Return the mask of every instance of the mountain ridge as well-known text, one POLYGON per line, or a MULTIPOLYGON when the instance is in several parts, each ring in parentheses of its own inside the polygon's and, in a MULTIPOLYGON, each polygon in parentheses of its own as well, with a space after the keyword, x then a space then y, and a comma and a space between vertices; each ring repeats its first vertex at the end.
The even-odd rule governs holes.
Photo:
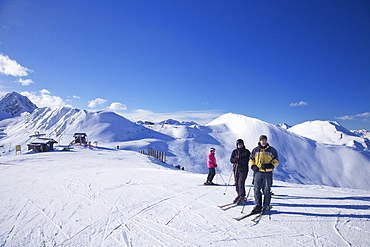
POLYGON ((26 112, 30 113, 38 107, 27 98, 27 97, 20 94, 16 92, 12 92, 7 94, 0 98, 0 120, 2 120, 8 118, 19 116, 24 112, 26 112))
MULTIPOLYGON (((319 184, 340 187, 370 189, 370 183, 367 178, 370 173, 370 152, 358 136, 352 134, 342 126, 335 126, 335 132, 320 132, 321 135, 330 135, 331 143, 325 143, 295 133, 290 129, 285 129, 258 119, 232 113, 225 114, 217 118, 206 125, 157 124, 145 126, 134 123, 120 115, 109 111, 88 111, 64 106, 53 109, 45 107, 36 109, 31 113, 27 113, 0 121, 0 146, 9 147, 10 152, 4 154, 14 154, 15 145, 21 145, 23 150, 27 150, 27 145, 31 140, 30 136, 36 132, 43 133, 56 140, 61 144, 67 145, 72 141, 74 132, 85 132, 88 136, 88 140, 103 146, 118 147, 122 149, 138 151, 150 148, 167 153, 167 164, 184 167, 188 171, 200 173, 207 173, 205 162, 210 147, 216 148, 216 154, 218 165, 218 173, 230 174, 232 165, 229 159, 231 152, 236 146, 235 142, 239 138, 243 139, 247 148, 251 150, 257 145, 260 134, 268 135, 268 143, 278 150, 280 164, 275 170, 274 175, 277 180, 306 184, 319 184), (338 135, 345 136, 345 143, 335 142, 338 135), (361 175, 357 174, 360 169, 361 175)), ((315 123, 323 128, 333 124, 325 121, 315 123)))

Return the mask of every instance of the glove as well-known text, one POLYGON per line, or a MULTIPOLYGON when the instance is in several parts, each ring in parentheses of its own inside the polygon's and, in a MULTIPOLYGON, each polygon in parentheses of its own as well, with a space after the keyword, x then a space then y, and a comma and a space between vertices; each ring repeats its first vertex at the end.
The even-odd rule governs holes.
POLYGON ((214 164, 215 169, 217 166, 217 164, 214 164))
POLYGON ((254 172, 258 172, 259 170, 259 169, 256 165, 252 165, 251 168, 254 172))
POLYGON ((267 163, 269 164, 264 164, 262 165, 262 169, 266 170, 267 169, 274 169, 275 168, 273 164, 271 163, 267 163))

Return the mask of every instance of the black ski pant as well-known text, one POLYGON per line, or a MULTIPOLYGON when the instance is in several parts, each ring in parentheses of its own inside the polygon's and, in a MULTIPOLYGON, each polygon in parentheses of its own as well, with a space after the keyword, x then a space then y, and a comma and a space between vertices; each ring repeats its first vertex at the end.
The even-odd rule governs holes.
POLYGON ((246 196, 245 187, 245 183, 247 176, 248 172, 237 172, 234 174, 236 190, 239 198, 245 197, 246 196))
POLYGON ((207 177, 207 181, 212 182, 213 179, 216 173, 215 170, 215 168, 209 168, 209 172, 207 177))
POLYGON ((273 174, 272 172, 256 172, 254 175, 254 190, 255 204, 259 206, 270 206, 271 198, 271 190, 273 174), (264 200, 262 205, 262 193, 264 196, 264 200))

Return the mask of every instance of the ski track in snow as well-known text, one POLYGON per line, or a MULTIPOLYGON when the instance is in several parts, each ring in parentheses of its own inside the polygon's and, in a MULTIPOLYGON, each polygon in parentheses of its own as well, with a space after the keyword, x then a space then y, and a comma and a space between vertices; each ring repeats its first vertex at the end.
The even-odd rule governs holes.
MULTIPOLYGON (((240 215, 241 206, 224 211, 215 206, 231 201, 235 196, 235 187, 229 186, 224 196, 225 186, 198 186, 204 179, 206 175, 169 169, 153 163, 147 156, 131 151, 120 151, 77 149, 72 152, 56 152, 4 157, 4 163, 13 163, 13 166, 0 166, 1 179, 0 184, 0 246, 130 246, 288 246, 365 246, 369 243, 370 225, 369 204, 370 192, 361 190, 335 188, 317 185, 306 186, 274 181, 271 218, 266 213, 257 223, 251 222, 253 216, 237 222, 232 218, 240 215)), ((249 212, 254 204, 248 204, 243 212, 249 212)), ((216 174, 215 181, 221 184, 220 177, 216 174)), ((250 198, 254 198, 252 189, 250 198)))

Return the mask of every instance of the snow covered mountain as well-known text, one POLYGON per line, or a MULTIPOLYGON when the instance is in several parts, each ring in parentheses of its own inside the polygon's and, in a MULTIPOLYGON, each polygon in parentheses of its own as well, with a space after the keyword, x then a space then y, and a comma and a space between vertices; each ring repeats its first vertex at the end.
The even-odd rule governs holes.
MULTIPOLYGON (((35 109, 31 114, 24 114, 15 118, 0 121, 0 133, 4 137, 0 139, 0 145, 6 145, 10 143, 21 145, 23 150, 26 150, 26 145, 30 140, 30 136, 37 132, 43 134, 58 141, 61 144, 69 144, 73 139, 73 134, 82 132, 86 133, 89 141, 100 143, 107 143, 115 141, 128 141, 133 139, 154 138, 159 138, 164 141, 172 140, 171 138, 139 125, 135 124, 123 117, 113 112, 105 111, 89 111, 66 107, 61 107, 54 109, 45 107, 35 109)), ((13 151, 14 147, 9 150, 13 151)))
POLYGON ((228 150, 226 153, 222 152, 221 156, 216 152, 218 159, 223 162, 219 165, 225 169, 230 166, 225 164, 229 163, 228 159, 231 152, 231 148, 235 146, 235 141, 239 138, 243 139, 248 149, 252 149, 257 146, 258 138, 261 134, 267 135, 269 144, 277 149, 279 156, 280 164, 274 173, 274 177, 279 180, 307 184, 321 184, 339 187, 364 188, 370 189, 370 183, 368 179, 370 172, 370 156, 368 151, 361 151, 345 146, 324 144, 311 139, 309 139, 260 120, 236 114, 228 113, 216 119, 207 125, 213 132, 209 134, 214 137, 221 145, 223 150, 228 150))
POLYGON ((167 163, 176 166, 180 166, 191 172, 206 173, 207 169, 205 163, 210 147, 216 148, 216 155, 218 166, 217 172, 226 174, 230 174, 232 165, 229 160, 231 152, 235 147, 236 140, 242 138, 250 151, 255 147, 261 134, 267 135, 269 143, 276 148, 279 154, 280 164, 273 175, 277 180, 306 184, 315 184, 353 188, 370 189, 370 184, 368 177, 370 170, 370 153, 363 138, 357 136, 336 123, 323 121, 314 123, 315 127, 294 126, 288 130, 260 120, 241 115, 230 113, 222 115, 205 126, 182 124, 160 124, 144 125, 136 124, 123 117, 112 112, 104 111, 88 111, 65 107, 55 109, 47 108, 37 108, 31 113, 27 113, 0 121, 0 149, 2 155, 14 153, 15 145, 21 145, 23 150, 27 150, 27 145, 30 141, 30 136, 37 132, 45 134, 62 144, 67 145, 73 140, 73 134, 77 132, 85 132, 92 143, 97 142, 99 146, 114 147, 118 146, 122 149, 138 151, 145 150, 150 147, 167 153, 167 163), (317 131, 311 133, 312 128, 317 131))
POLYGON ((292 127, 292 126, 285 123, 280 123, 282 124, 276 125, 279 127, 287 130, 288 129, 292 127))
POLYGON ((348 130, 336 122, 330 121, 318 121, 310 121, 299 124, 289 128, 289 132, 290 131, 297 134, 317 141, 321 143, 336 145, 343 145, 355 148, 361 151, 368 151, 370 147, 368 146, 368 142, 363 138, 362 138, 348 130))
POLYGON ((168 119, 163 121, 162 121, 158 123, 154 123, 147 121, 138 121, 135 123, 142 125, 156 125, 154 124, 161 125, 185 125, 187 126, 196 125, 198 124, 192 121, 180 121, 182 122, 172 119, 168 119))
POLYGON ((370 131, 363 129, 361 130, 349 130, 356 135, 361 136, 359 137, 370 139, 370 131))
POLYGON ((172 119, 168 119, 163 121, 162 121, 158 124, 162 124, 177 125, 184 125, 188 126, 194 125, 198 124, 192 121, 180 121, 182 122, 172 119))
MULTIPOLYGON (((0 172, 2 176, 0 182, 0 246, 197 246, 201 245, 228 246, 270 245, 275 246, 310 246, 314 243, 321 246, 366 246, 368 242, 369 223, 370 153, 361 138, 335 123, 322 121, 299 126, 294 129, 297 133, 254 118, 231 113, 222 115, 205 126, 195 124, 136 124, 113 112, 80 110, 67 107, 54 108, 39 108, 0 121, 0 172), (232 176, 229 158, 238 138, 242 138, 249 150, 255 147, 261 134, 267 135, 269 144, 278 150, 280 163, 274 173, 272 210, 256 223, 251 223, 250 218, 237 222, 232 218, 240 215, 240 206, 223 211, 214 206, 231 202, 236 194, 232 186, 199 186, 205 179, 206 159, 210 147, 215 147, 218 166, 215 181, 220 184, 232 176), (98 142, 98 147, 86 148, 76 146, 72 151, 14 155, 14 146, 20 144, 23 150, 34 132, 43 133, 63 144, 69 144, 75 132, 86 132, 89 140, 98 142), (148 147, 167 152, 169 166, 145 155, 127 150, 139 151, 148 147), (186 172, 175 169, 170 165, 179 165, 185 167, 186 172)), ((249 212, 254 204, 246 204, 244 213, 249 212)), ((247 180, 247 187, 252 180, 252 171, 247 180)))
POLYGON ((28 112, 30 113, 38 107, 30 101, 26 96, 22 96, 22 95, 16 92, 12 92, 7 94, 0 99, 0 120, 1 120, 12 117, 18 116, 22 113, 24 112, 28 112))
MULTIPOLYGON (((277 180, 306 184, 321 184, 339 187, 362 188, 370 189, 368 178, 370 171, 370 156, 366 148, 362 146, 364 142, 356 136, 349 136, 348 140, 358 140, 360 149, 339 143, 326 144, 294 133, 279 127, 260 120, 232 113, 222 115, 205 126, 188 126, 152 125, 151 129, 175 138, 171 142, 166 142, 170 156, 168 157, 169 163, 182 166, 191 171, 196 172, 206 173, 205 159, 210 147, 216 148, 216 154, 218 165, 218 172, 230 174, 231 170, 230 155, 236 144, 237 139, 242 138, 248 149, 252 150, 257 144, 259 136, 263 134, 268 135, 270 144, 278 150, 280 163, 274 174, 277 180), (358 174, 359 169, 362 173, 358 174)), ((332 135, 328 132, 320 132, 321 136, 332 135)), ((343 128, 342 133, 350 132, 343 128)), ((162 142, 157 139, 156 145, 162 142)))

